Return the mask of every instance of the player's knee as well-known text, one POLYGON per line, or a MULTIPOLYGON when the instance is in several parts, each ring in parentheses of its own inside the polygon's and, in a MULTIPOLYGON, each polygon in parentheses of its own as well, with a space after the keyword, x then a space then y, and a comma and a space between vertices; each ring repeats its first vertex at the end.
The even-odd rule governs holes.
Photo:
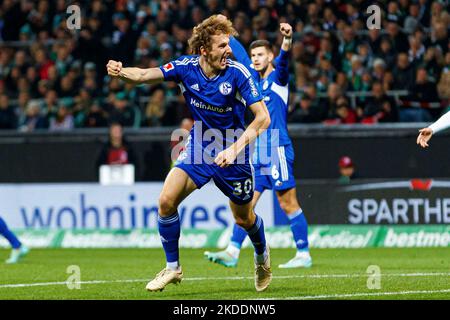
POLYGON ((291 213, 296 211, 299 209, 299 205, 297 201, 279 201, 280 206, 282 210, 286 213, 291 213))
POLYGON ((249 219, 236 219, 236 224, 245 229, 246 230, 250 229, 251 227, 251 223, 250 225, 249 219))
POLYGON ((243 228, 247 230, 251 228, 253 224, 253 222, 250 216, 245 216, 247 217, 236 217, 235 220, 236 224, 243 228))
POLYGON ((164 194, 161 194, 159 198, 159 214, 162 216, 167 216, 175 212, 177 208, 176 209, 175 201, 170 197, 164 194))
POLYGON ((289 212, 290 208, 291 210, 291 205, 287 202, 279 202, 281 209, 285 212, 289 212))

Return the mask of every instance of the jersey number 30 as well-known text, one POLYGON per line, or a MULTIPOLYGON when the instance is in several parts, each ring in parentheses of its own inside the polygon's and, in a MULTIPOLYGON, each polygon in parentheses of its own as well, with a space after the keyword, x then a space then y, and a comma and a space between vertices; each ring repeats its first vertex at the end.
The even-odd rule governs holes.
POLYGON ((245 194, 249 194, 252 190, 252 180, 253 179, 249 178, 245 180, 243 184, 241 183, 243 182, 237 181, 233 182, 233 189, 234 187, 233 194, 236 195, 242 195, 243 191, 245 194))

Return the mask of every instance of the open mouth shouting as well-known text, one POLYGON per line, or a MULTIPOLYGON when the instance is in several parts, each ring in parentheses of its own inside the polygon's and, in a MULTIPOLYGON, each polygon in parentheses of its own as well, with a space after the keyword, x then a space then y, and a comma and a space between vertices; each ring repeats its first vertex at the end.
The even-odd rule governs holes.
POLYGON ((220 63, 221 67, 225 67, 226 65, 226 59, 228 58, 229 54, 225 53, 222 56, 221 61, 220 59, 220 63))

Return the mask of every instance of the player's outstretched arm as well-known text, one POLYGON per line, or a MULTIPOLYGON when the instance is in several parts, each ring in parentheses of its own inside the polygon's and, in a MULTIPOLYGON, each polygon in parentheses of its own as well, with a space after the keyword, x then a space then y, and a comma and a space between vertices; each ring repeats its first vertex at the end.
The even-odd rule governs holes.
POLYGON ((118 77, 128 83, 139 84, 145 83, 150 84, 158 83, 164 81, 164 77, 162 71, 158 68, 149 68, 145 69, 133 67, 122 67, 122 63, 118 61, 110 60, 107 65, 107 69, 108 75, 114 77, 118 77))
POLYGON ((450 127, 450 111, 449 111, 438 119, 437 121, 428 127, 419 130, 419 134, 417 138, 417 144, 424 148, 429 147, 428 143, 432 136, 434 134, 438 132, 446 129, 450 127))
POLYGON ((248 144, 252 143, 262 132, 268 128, 271 122, 270 115, 266 106, 263 100, 259 101, 254 103, 249 106, 249 107, 255 116, 254 120, 252 121, 244 132, 235 143, 228 148, 220 152, 215 159, 215 163, 221 167, 226 167, 234 162, 240 152, 242 152, 248 144))

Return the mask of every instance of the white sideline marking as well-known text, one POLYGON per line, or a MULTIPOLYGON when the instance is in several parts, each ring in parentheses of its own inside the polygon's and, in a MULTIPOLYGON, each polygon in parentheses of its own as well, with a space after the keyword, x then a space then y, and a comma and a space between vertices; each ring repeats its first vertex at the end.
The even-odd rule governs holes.
MULTIPOLYGON (((367 274, 311 274, 307 275, 295 275, 277 276, 273 276, 274 279, 282 279, 305 278, 350 278, 367 277, 367 274)), ((96 284, 119 283, 147 282, 151 279, 125 279, 123 280, 94 280, 75 282, 69 282, 72 284, 96 284)), ((450 276, 450 273, 388 273, 386 274, 381 274, 382 277, 418 277, 441 276, 450 276)), ((61 281, 59 282, 46 282, 22 284, 4 284, 0 285, 0 289, 5 288, 33 287, 40 286, 66 285, 67 281, 61 281)), ((184 278, 183 281, 197 281, 220 280, 249 280, 253 279, 253 276, 233 276, 231 277, 200 277, 184 278)))
MULTIPOLYGON (((27 287, 44 286, 63 285, 67 285, 68 281, 64 281, 60 282, 44 282, 40 283, 18 284, 10 284, 0 285, 0 289, 3 288, 12 288, 27 287)), ((97 280, 87 281, 71 282, 68 283, 72 284, 95 284, 116 283, 124 283, 141 282, 148 281, 148 279, 131 279, 127 280, 97 280)))
MULTIPOLYGON (((367 277, 369 274, 309 274, 305 275, 295 275, 277 276, 273 276, 274 279, 282 279, 305 278, 350 278, 367 277)), ((385 274, 381 274, 380 276, 391 277, 416 277, 439 276, 450 276, 450 273, 389 273, 385 274)), ((196 277, 183 279, 183 281, 193 281, 216 280, 242 280, 253 279, 253 276, 235 276, 233 277, 196 277)))
POLYGON ((319 299, 342 298, 360 297, 373 296, 381 296, 400 295, 423 294, 446 293, 450 293, 450 289, 443 289, 441 290, 429 290, 409 291, 387 292, 360 293, 348 294, 340 294, 318 295, 305 296, 287 297, 276 297, 272 298, 252 299, 249 300, 281 300, 279 299, 286 300, 308 300, 319 299))

